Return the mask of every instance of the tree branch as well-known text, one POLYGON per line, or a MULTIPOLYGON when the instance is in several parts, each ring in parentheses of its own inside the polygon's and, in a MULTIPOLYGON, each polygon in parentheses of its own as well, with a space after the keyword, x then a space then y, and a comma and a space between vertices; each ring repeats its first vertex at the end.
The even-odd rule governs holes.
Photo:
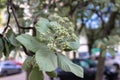
MULTIPOLYGON (((13 16, 17 25, 19 32, 20 35, 21 33, 21 31, 19 30, 24 29, 29 29, 27 30, 32 29, 35 35, 36 31, 35 27, 23 27, 20 25, 16 15, 15 8, 14 4, 13 4, 12 0, 7 0, 7 4, 8 2, 7 6, 8 18, 7 25, 4 30, 3 33, 4 34, 8 28, 9 26, 10 28, 9 24, 11 16, 10 11, 9 13, 9 8, 11 8, 13 16)), ((33 52, 32 52, 28 50, 22 45, 23 49, 26 54, 26 55, 30 56, 34 55, 33 52)), ((2 35, 1 34, 1 36, 2 36, 2 35)), ((34 35, 33 34, 33 36, 34 36, 34 35)))
POLYGON ((9 27, 11 26, 9 26, 10 20, 11 15, 9 9, 11 7, 10 4, 11 0, 8 0, 7 4, 7 8, 8 16, 7 24, 2 33, 4 35, 6 31, 8 28, 9 27))
POLYGON ((32 27, 23 27, 19 24, 16 14, 14 7, 12 0, 10 4, 11 5, 11 9, 15 20, 18 27, 19 33, 21 34, 20 28, 21 29, 32 29, 34 32, 34 28, 32 27))

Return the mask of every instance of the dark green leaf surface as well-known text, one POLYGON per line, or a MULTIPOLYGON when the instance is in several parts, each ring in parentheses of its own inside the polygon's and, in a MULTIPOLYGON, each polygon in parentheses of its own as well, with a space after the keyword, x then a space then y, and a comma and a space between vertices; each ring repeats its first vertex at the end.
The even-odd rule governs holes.
POLYGON ((44 80, 44 77, 42 71, 39 71, 39 68, 33 68, 31 72, 30 71, 29 80, 44 80))
POLYGON ((30 67, 31 69, 32 64, 30 62, 32 61, 32 57, 30 57, 28 56, 25 60, 23 64, 22 63, 22 68, 25 70, 29 70, 30 67))
POLYGON ((14 31, 10 29, 7 33, 6 36, 12 45, 16 46, 17 47, 20 45, 18 41, 16 39, 16 34, 13 32, 14 31))
POLYGON ((50 72, 46 72, 47 75, 52 78, 55 77, 57 77, 57 73, 54 71, 50 72))
POLYGON ((2 39, 0 37, 0 59, 2 57, 2 53, 4 49, 4 45, 2 39))
POLYGON ((4 47, 4 54, 7 58, 8 57, 10 53, 10 50, 9 45, 10 45, 5 37, 4 39, 3 37, 4 47))

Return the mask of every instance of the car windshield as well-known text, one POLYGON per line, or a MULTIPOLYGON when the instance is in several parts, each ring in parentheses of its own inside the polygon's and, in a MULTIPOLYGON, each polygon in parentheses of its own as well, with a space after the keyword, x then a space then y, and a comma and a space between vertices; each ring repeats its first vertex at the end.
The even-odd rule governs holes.
POLYGON ((5 62, 0 62, 0 65, 15 65, 15 64, 9 61, 3 61, 5 62))

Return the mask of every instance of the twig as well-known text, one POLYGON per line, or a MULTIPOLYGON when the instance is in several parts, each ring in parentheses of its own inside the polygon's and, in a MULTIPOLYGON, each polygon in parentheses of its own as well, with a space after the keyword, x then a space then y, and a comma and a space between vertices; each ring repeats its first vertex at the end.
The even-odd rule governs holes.
POLYGON ((31 56, 35 55, 34 54, 33 52, 29 51, 25 48, 26 47, 22 45, 22 47, 24 51, 26 54, 26 55, 31 56))
MULTIPOLYGON (((36 33, 35 29, 36 31, 35 27, 23 27, 20 25, 18 20, 16 14, 13 2, 11 1, 13 0, 7 0, 7 4, 8 2, 7 6, 8 18, 6 27, 4 28, 3 35, 5 33, 9 26, 11 28, 9 24, 11 16, 10 12, 9 11, 10 8, 12 11, 13 16, 17 25, 19 32, 20 35, 21 33, 21 31, 19 30, 24 29, 32 29, 34 33, 36 33)), ((33 53, 29 51, 27 51, 27 50, 22 44, 23 49, 26 54, 26 55, 31 56, 32 56, 33 53), (29 53, 30 53, 30 54, 29 55, 29 53)), ((1 33, 0 36, 2 36, 1 33)))
POLYGON ((10 4, 11 0, 8 0, 7 7, 8 17, 7 24, 2 33, 4 35, 6 31, 8 28, 9 26, 10 28, 9 24, 11 15, 9 9, 11 7, 10 4))
POLYGON ((95 9, 87 9, 89 10, 97 14, 97 15, 100 19, 102 23, 102 28, 98 31, 98 35, 101 31, 102 30, 105 28, 105 22, 102 16, 103 14, 103 13, 95 9))
POLYGON ((19 24, 16 14, 13 4, 12 0, 10 4, 11 5, 11 9, 15 20, 18 27, 19 32, 21 35, 20 29, 32 29, 34 32, 34 28, 32 27, 23 27, 19 24))

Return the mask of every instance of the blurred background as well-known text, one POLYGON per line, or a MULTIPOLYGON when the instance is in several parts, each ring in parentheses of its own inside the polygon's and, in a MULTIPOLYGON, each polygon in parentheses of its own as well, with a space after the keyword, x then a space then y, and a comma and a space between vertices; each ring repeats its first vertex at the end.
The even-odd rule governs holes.
MULTIPOLYGON (((76 53, 72 51, 70 52, 63 52, 63 54, 69 57, 74 63, 79 65, 83 67, 84 71, 84 79, 82 79, 78 77, 71 73, 65 72, 60 69, 56 69, 58 76, 57 78, 49 78, 45 73, 45 80, 97 80, 120 80, 120 50, 120 0, 4 0, 0 0, 0 31, 1 35, 3 33, 8 21, 9 17, 10 16, 11 16, 10 25, 16 33, 18 33, 18 29, 16 27, 17 25, 14 18, 14 14, 12 14, 12 12, 11 7, 6 7, 9 3, 9 1, 12 1, 15 13, 20 24, 25 27, 33 27, 34 25, 40 17, 44 17, 48 18, 51 14, 58 14, 58 15, 67 17, 72 21, 74 25, 74 29, 76 34, 79 38, 79 48, 76 53)), ((27 56, 24 52, 22 48, 16 48, 15 50, 11 51, 9 56, 7 59, 5 56, 1 56, 0 61, 0 76, 1 74, 0 80, 15 80, 13 79, 20 80, 26 80, 26 71, 22 70, 22 65, 27 56)), ((31 35, 32 31, 30 30, 21 31, 24 33, 25 32, 31 35)), ((1 52, 0 55, 2 54, 1 52)))

